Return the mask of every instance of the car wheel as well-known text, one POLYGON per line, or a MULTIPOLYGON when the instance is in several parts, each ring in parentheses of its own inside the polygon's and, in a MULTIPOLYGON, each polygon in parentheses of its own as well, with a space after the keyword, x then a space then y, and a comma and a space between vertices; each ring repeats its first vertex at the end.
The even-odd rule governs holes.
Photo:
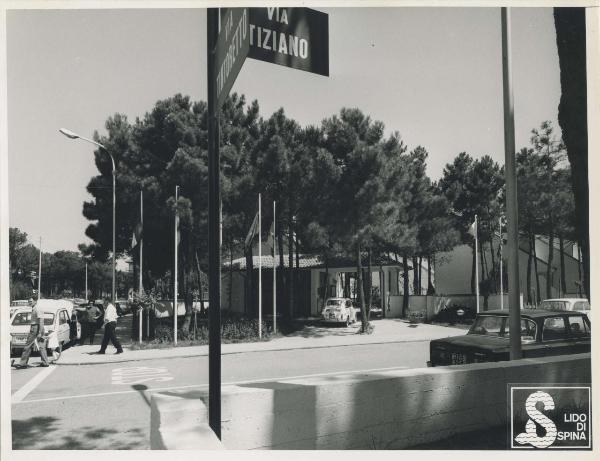
POLYGON ((52 363, 58 361, 62 353, 63 345, 63 343, 60 343, 58 347, 49 350, 50 353, 48 355, 49 361, 52 363))

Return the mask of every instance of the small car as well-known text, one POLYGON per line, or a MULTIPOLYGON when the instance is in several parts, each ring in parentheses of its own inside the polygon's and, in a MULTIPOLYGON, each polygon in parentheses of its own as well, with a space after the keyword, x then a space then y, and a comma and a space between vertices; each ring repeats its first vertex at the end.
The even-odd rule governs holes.
POLYGON ((328 323, 344 324, 348 326, 356 321, 356 313, 354 309, 352 300, 348 298, 328 298, 321 313, 321 321, 328 323))
POLYGON ((548 299, 541 301, 538 307, 539 309, 556 311, 576 311, 585 313, 591 321, 591 307, 589 301, 584 298, 557 298, 555 299, 548 299))
MULTIPOLYGON (((37 301, 38 310, 44 320, 45 336, 47 339, 47 351, 49 360, 53 362, 57 361, 60 357, 62 353, 63 347, 71 342, 71 329, 70 325, 73 308, 73 303, 66 300, 60 300, 42 299, 37 301)), ((20 356, 27 342, 27 338, 31 327, 32 315, 32 307, 24 307, 18 309, 13 315, 10 323, 11 345, 11 357, 20 356)), ((81 338, 81 326, 78 321, 76 324, 76 337, 81 338)))
MULTIPOLYGON (((535 309, 521 311, 521 337, 523 358, 526 358, 591 352, 591 323, 585 314, 572 311, 552 311, 535 309)), ((465 335, 434 340, 430 342, 430 359, 427 366, 450 365, 485 362, 492 362, 509 360, 510 353, 509 322, 508 310, 495 310, 477 314, 474 323, 465 335)))

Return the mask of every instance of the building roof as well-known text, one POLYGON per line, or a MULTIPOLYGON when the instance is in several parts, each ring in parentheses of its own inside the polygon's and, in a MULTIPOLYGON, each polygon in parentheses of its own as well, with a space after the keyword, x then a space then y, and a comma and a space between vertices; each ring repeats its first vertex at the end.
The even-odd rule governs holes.
MULTIPOLYGON (((325 263, 320 255, 310 254, 299 254, 299 268, 325 268, 325 263)), ((333 257, 328 260, 328 268, 353 267, 356 265, 356 261, 346 257, 333 257)), ((263 255, 260 257, 254 254, 252 258, 254 269, 258 268, 260 262, 262 268, 269 269, 273 268, 273 255, 263 255)), ((373 257, 372 264, 373 267, 378 267, 379 265, 388 266, 401 266, 401 263, 384 256, 380 260, 373 257)), ((233 269, 242 270, 246 270, 246 258, 243 257, 232 260, 232 265, 233 269)), ((284 253, 283 261, 285 267, 289 267, 289 255, 284 253)), ((279 263, 280 258, 276 256, 275 267, 281 267, 279 263)), ((229 261, 225 261, 225 267, 229 266, 229 261)), ((294 256, 293 261, 295 266, 296 262, 294 256)), ((366 265, 363 260, 363 264, 366 268, 366 265)), ((411 264, 408 269, 412 269, 411 264)))

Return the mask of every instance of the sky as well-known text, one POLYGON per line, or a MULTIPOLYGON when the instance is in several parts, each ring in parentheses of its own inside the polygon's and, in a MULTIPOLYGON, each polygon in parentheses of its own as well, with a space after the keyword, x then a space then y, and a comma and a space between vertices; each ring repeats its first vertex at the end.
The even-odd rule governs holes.
MULTIPOLYGON (((9 225, 25 231, 33 243, 42 238, 43 251, 76 250, 79 243, 90 243, 84 232, 89 223, 82 215, 83 202, 91 199, 85 188, 91 177, 97 174, 91 144, 63 137, 58 131, 62 126, 90 138, 96 129, 103 135, 107 116, 123 112, 132 121, 150 111, 156 101, 181 93, 195 100, 206 100, 206 15, 204 9, 131 9, 127 10, 8 10, 7 14, 9 225)), ((384 122, 387 134, 397 130, 410 150, 421 144, 429 151, 428 172, 434 181, 441 176, 444 166, 463 150, 476 158, 486 154, 504 164, 500 8, 318 8, 329 15, 330 77, 326 77, 247 59, 231 91, 246 94, 247 101, 258 100, 264 118, 281 107, 302 125, 317 124, 346 107, 357 107, 374 119, 384 122)), ((560 93, 559 68, 552 8, 512 8, 512 56, 517 150, 528 145, 531 130, 545 120, 552 121, 559 135, 557 116, 560 93)))

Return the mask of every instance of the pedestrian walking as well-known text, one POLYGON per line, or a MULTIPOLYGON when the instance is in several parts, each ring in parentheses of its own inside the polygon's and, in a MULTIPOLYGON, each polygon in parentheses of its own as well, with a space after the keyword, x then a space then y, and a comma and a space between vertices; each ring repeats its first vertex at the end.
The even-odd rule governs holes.
POLYGON ((102 313, 100 309, 94 303, 88 305, 85 322, 86 328, 86 338, 89 338, 89 344, 93 345, 96 331, 99 327, 102 320, 102 313))
POLYGON ((30 355, 33 350, 39 350, 41 359, 40 367, 48 367, 49 365, 46 348, 47 348, 47 341, 44 335, 44 321, 42 315, 38 310, 36 303, 33 302, 30 332, 29 332, 26 345, 22 353, 20 361, 14 368, 23 369, 28 367, 28 362, 30 355))
POLYGON ((118 318, 115 306, 105 298, 104 301, 104 334, 100 350, 96 353, 101 354, 105 354, 106 349, 110 340, 114 347, 117 349, 116 354, 124 353, 122 347, 116 335, 116 328, 117 318, 118 318))

